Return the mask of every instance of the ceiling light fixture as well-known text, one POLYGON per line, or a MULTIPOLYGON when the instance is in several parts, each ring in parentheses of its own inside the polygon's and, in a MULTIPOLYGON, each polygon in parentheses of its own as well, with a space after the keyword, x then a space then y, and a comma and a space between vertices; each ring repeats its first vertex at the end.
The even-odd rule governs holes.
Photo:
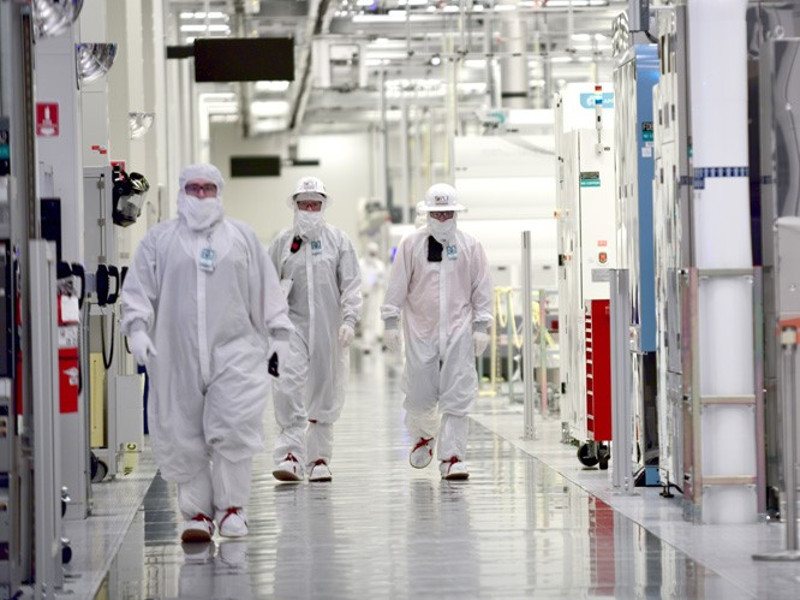
POLYGON ((154 121, 155 113, 149 112, 130 112, 128 117, 129 131, 131 139, 137 139, 142 137, 149 131, 154 121))
POLYGON ((65 32, 77 19, 80 14, 83 4, 83 0, 35 0, 33 4, 35 29, 37 37, 55 37, 65 32))
POLYGON ((432 56, 429 61, 430 65, 435 67, 441 65, 442 61, 441 56, 437 53, 432 56))
POLYGON ((81 82, 86 83, 96 80, 103 76, 109 71, 113 64, 116 54, 117 48, 117 44, 113 43, 81 43, 75 45, 76 51, 76 58, 79 78, 81 82))

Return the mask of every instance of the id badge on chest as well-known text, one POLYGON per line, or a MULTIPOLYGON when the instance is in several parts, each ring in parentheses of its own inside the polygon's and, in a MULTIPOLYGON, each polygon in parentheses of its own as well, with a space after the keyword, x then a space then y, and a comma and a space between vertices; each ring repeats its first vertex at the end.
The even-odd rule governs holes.
POLYGON ((451 260, 457 260, 458 256, 458 250, 456 245, 447 245, 446 248, 446 254, 448 259, 451 260))
POLYGON ((322 245, 321 241, 311 241, 310 244, 311 251, 312 255, 318 255, 322 253, 322 245))
POLYGON ((214 271, 216 264, 216 252, 210 246, 205 248, 201 249, 199 257, 199 266, 202 271, 210 273, 214 271))

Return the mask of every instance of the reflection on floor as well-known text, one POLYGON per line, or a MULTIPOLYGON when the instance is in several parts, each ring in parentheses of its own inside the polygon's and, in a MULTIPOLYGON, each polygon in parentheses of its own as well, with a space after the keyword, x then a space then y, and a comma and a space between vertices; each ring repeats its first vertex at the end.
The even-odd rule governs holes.
POLYGON ((365 364, 361 373, 353 379, 346 409, 337 428, 332 484, 276 485, 271 476, 271 466, 266 455, 257 460, 249 516, 251 534, 245 541, 224 541, 198 548, 182 547, 179 543, 175 490, 156 477, 97 598, 237 598, 494 597, 582 598, 589 597, 648 598, 736 598, 753 596, 713 572, 709 571, 551 469, 478 424, 473 422, 470 451, 471 481, 464 483, 442 483, 433 465, 424 471, 411 470, 406 459, 409 442, 403 428, 397 380, 385 375, 381 364, 365 364))

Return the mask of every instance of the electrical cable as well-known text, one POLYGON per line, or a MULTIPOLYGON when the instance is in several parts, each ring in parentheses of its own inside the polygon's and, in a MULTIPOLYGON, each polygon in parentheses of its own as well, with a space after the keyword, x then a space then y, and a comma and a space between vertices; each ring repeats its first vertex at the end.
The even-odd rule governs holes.
POLYGON ((100 326, 102 353, 104 367, 106 371, 110 370, 113 362, 115 345, 114 341, 115 331, 115 325, 114 316, 112 312, 111 335, 111 345, 108 357, 106 355, 107 348, 105 330, 105 315, 101 316, 100 326))

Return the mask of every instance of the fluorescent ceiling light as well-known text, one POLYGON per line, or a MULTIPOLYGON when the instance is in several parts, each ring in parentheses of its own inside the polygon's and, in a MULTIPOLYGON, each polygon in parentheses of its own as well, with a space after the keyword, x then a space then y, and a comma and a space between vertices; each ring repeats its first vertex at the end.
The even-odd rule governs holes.
POLYGON ((573 58, 570 56, 555 56, 550 59, 552 63, 567 63, 572 62, 573 58))
POLYGON ((130 138, 135 139, 143 137, 151 127, 155 117, 155 113, 149 112, 129 112, 128 122, 130 138))
POLYGON ((219 19, 228 20, 229 16, 222 12, 209 12, 207 16, 205 12, 181 12, 179 17, 183 20, 203 19, 207 18, 211 20, 219 19))
POLYGON ((592 57, 586 56, 582 56, 578 58, 578 62, 584 63, 588 63, 593 61, 594 60, 592 57))
POLYGON ((255 101, 251 103, 250 109, 253 115, 257 117, 278 117, 288 115, 289 107, 289 103, 286 101, 255 101))
POLYGON ((570 38, 574 41, 590 41, 592 37, 591 34, 587 33, 574 33, 570 38))
POLYGON ((475 69, 482 69, 486 68, 487 63, 486 59, 466 59, 463 63, 465 67, 475 69))
POLYGON ((398 0, 398 6, 427 6, 429 0, 398 0))
POLYGON ((494 7, 495 12, 508 12, 516 10, 516 5, 510 4, 499 4, 494 7))
POLYGON ((374 0, 357 0, 357 6, 366 7, 372 6, 374 2, 374 0))
POLYGON ((285 119, 263 119, 255 122, 253 126, 254 133, 270 133, 284 130, 287 126, 285 119))
POLYGON ((460 8, 459 6, 453 5, 446 5, 442 8, 442 12, 448 13, 452 13, 459 12, 460 8))
POLYGON ((230 33, 230 26, 223 24, 210 24, 207 26, 204 24, 185 24, 180 26, 180 31, 186 33, 201 33, 205 32, 218 33, 230 33))
POLYGON ((256 91, 263 92, 280 93, 285 92, 289 89, 290 83, 289 81, 257 81, 255 84, 256 91))

